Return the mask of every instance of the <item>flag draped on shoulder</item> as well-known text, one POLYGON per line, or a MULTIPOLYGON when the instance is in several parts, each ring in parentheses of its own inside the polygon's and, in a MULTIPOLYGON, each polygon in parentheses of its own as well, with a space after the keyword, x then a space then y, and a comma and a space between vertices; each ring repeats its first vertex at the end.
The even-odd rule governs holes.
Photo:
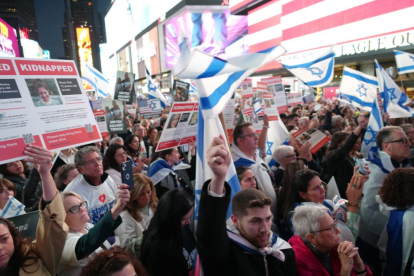
POLYGON ((282 65, 287 69, 300 80, 309 86, 314 87, 322 87, 328 85, 331 81, 333 77, 334 64, 334 60, 335 54, 333 51, 333 47, 331 47, 326 51, 322 52, 318 55, 305 59, 299 61, 295 60, 282 62, 282 65))
POLYGON ((352 104, 364 110, 371 111, 374 105, 374 101, 377 97, 377 91, 378 83, 377 78, 352 69, 348 67, 344 66, 343 74, 340 86, 340 92, 347 97, 352 104))
POLYGON ((398 70, 398 74, 404 74, 414 72, 414 54, 409 53, 397 50, 394 50, 395 57, 398 70))
POLYGON ((151 75, 147 68, 145 68, 146 72, 146 77, 148 84, 148 98, 151 99, 159 99, 161 103, 162 108, 164 108, 168 105, 166 99, 157 86, 153 83, 151 75))
POLYGON ((182 43, 182 54, 176 66, 173 70, 173 74, 177 77, 185 79, 194 79, 200 99, 200 105, 205 119, 214 117, 221 113, 235 91, 245 79, 260 67, 274 60, 286 52, 284 48, 280 46, 276 46, 262 51, 228 59, 227 61, 207 54, 198 49, 189 50, 186 43, 182 43))
POLYGON ((93 67, 87 64, 84 68, 83 73, 81 78, 90 85, 94 87, 97 92, 97 94, 101 96, 102 97, 106 97, 109 84, 108 80, 97 70, 93 67))
POLYGON ((379 85, 381 98, 383 99, 383 104, 384 112, 389 114, 390 118, 394 118, 411 117, 414 113, 414 109, 413 109, 404 105, 411 102, 405 93, 401 91, 397 84, 396 84, 378 62, 379 61, 375 60, 375 64, 379 85))

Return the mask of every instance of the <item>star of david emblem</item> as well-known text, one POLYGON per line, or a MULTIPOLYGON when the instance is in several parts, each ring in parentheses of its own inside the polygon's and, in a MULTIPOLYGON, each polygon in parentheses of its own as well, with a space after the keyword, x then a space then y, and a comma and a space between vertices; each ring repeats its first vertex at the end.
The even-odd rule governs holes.
POLYGON ((148 90, 151 91, 156 91, 156 87, 155 84, 154 84, 150 81, 148 84, 148 90))
POLYGON ((368 127, 365 134, 363 142, 364 142, 366 146, 367 145, 371 143, 372 142, 376 142, 376 138, 378 131, 374 131, 371 126, 368 126, 368 127), (371 133, 371 139, 367 139, 367 134, 370 133, 371 133))
POLYGON ((384 83, 384 91, 385 93, 389 93, 390 97, 390 99, 391 101, 398 98, 397 97, 395 94, 395 88, 388 88, 386 85, 385 80, 384 83))
POLYGON ((358 83, 358 89, 356 89, 356 93, 357 91, 360 95, 360 97, 366 96, 367 95, 366 92, 368 89, 364 87, 364 84, 359 85, 358 83), (362 91, 363 90, 365 91, 362 91))
POLYGON ((272 155, 272 153, 271 149, 274 143, 275 142, 267 141, 266 140, 267 148, 268 146, 266 153, 268 155, 272 155))
POLYGON ((322 78, 322 74, 325 72, 319 68, 315 67, 309 67, 311 68, 306 68, 306 70, 310 71, 312 75, 315 75, 319 77, 320 78, 322 78))

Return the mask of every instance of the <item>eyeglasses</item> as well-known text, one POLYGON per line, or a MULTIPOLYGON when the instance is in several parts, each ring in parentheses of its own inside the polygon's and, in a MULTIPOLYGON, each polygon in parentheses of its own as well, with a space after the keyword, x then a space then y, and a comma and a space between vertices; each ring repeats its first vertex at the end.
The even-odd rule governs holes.
POLYGON ((89 166, 97 162, 98 163, 102 162, 102 157, 97 157, 97 158, 89 160, 83 163, 86 165, 89 166))
POLYGON ((328 231, 329 230, 333 233, 331 234, 336 234, 336 232, 338 228, 338 226, 334 223, 335 224, 331 224, 329 228, 320 230, 318 231, 310 232, 312 233, 316 233, 324 231, 328 231))
POLYGON ((87 202, 85 201, 83 201, 80 205, 71 207, 66 213, 71 212, 69 213, 75 214, 79 213, 80 209, 80 208, 84 208, 87 209, 87 202))
POLYGON ((116 154, 115 157, 122 157, 127 156, 127 152, 121 152, 123 153, 116 154))
POLYGON ((409 138, 402 138, 397 140, 386 142, 384 143, 400 143, 400 142, 405 145, 408 144, 409 140, 409 138))
POLYGON ((256 137, 260 136, 256 133, 254 131, 253 133, 245 135, 240 136, 241 138, 246 137, 252 138, 256 136, 256 137))

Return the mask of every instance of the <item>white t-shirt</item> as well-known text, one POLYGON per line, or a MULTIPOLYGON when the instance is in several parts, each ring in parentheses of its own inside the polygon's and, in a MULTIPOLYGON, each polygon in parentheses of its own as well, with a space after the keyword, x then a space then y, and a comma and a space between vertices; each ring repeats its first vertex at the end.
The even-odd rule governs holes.
POLYGON ((81 173, 70 183, 67 186, 64 191, 73 191, 79 194, 88 205, 88 214, 90 218, 90 223, 95 224, 115 205, 117 196, 117 186, 113 179, 108 175, 105 181, 98 186, 94 186, 86 182, 86 181, 81 173))
POLYGON ((115 235, 119 237, 121 246, 122 248, 126 248, 129 241, 133 238, 138 238, 142 236, 143 231, 147 229, 150 221, 154 214, 151 208, 149 208, 149 214, 148 216, 141 213, 143 219, 139 222, 132 217, 126 209, 119 214, 122 218, 122 223, 115 231, 115 235))

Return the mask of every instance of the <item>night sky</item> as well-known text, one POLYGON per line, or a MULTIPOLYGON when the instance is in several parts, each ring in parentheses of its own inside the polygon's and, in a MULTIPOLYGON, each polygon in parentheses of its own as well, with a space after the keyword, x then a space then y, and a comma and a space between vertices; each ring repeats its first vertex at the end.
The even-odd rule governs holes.
MULTIPOLYGON (((39 37, 39 43, 43 50, 49 50, 52 59, 56 59, 60 57, 64 57, 64 52, 62 32, 62 28, 64 25, 64 0, 34 0, 39 37)), ((98 4, 98 9, 104 18, 111 0, 94 0, 92 4, 98 4)))

